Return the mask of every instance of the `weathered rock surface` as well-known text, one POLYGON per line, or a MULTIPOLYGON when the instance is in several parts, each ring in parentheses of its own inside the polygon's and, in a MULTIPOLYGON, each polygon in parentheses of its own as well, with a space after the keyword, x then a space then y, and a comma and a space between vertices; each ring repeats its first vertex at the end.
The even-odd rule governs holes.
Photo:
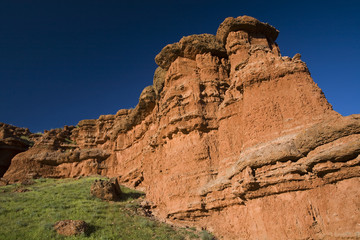
POLYGON ((162 90, 164 86, 166 73, 166 70, 165 70, 160 67, 158 67, 155 71, 153 79, 153 87, 156 95, 158 96, 159 94, 162 90))
POLYGON ((111 201, 115 201, 120 199, 121 197, 121 190, 117 180, 113 183, 109 181, 103 180, 95 180, 95 181, 92 185, 90 191, 91 195, 92 195, 103 200, 111 201))
POLYGON ((85 221, 79 220, 61 220, 63 221, 59 221, 54 224, 54 228, 58 234, 66 236, 71 236, 80 234, 84 233, 88 230, 89 226, 88 225, 85 221))
POLYGON ((36 136, 30 132, 29 129, 21 128, 16 127, 8 124, 0 123, 0 177, 2 177, 9 167, 12 159, 15 155, 21 152, 26 151, 29 147, 33 145, 32 139, 36 136))
POLYGON ((179 57, 183 57, 195 60, 197 54, 210 53, 215 56, 226 57, 226 51, 224 47, 222 42, 217 39, 214 35, 208 34, 197 34, 199 35, 194 35, 183 37, 178 43, 170 44, 164 47, 160 53, 155 57, 155 62, 163 69, 168 70, 172 62, 173 62, 179 57))
POLYGON ((270 25, 266 23, 261 22, 258 20, 252 17, 244 15, 245 16, 240 16, 236 18, 230 17, 226 18, 223 23, 221 23, 218 29, 216 34, 216 38, 225 44, 227 39, 228 34, 231 32, 244 31, 251 34, 258 35, 262 35, 273 42, 275 41, 279 33, 277 29, 270 25))
POLYGON ((11 166, 3 177, 10 180, 11 182, 20 181, 31 178, 44 177, 74 177, 100 173, 99 166, 103 160, 104 160, 111 155, 105 149, 89 148, 79 148, 76 142, 71 139, 71 135, 75 128, 66 126, 62 129, 55 129, 47 131, 36 139, 34 146, 27 151, 17 154, 11 161, 11 166))
POLYGON ((101 174, 110 177, 116 177, 121 184, 138 188, 146 192, 147 201, 153 204, 152 212, 159 218, 179 225, 196 226, 210 230, 221 239, 357 239, 360 235, 360 114, 343 117, 334 111, 321 90, 313 81, 306 65, 297 53, 293 58, 281 56, 279 48, 275 42, 278 32, 274 27, 247 16, 228 18, 220 25, 216 35, 204 34, 185 37, 178 42, 167 46, 156 56, 155 61, 159 66, 154 75, 153 86, 145 88, 135 109, 118 111, 115 115, 104 115, 94 120, 82 120, 77 127, 51 134, 47 133, 31 148, 12 159, 10 168, 4 176, 5 180, 14 181, 30 176, 74 177, 82 175, 101 174), (64 136, 73 144, 65 144, 64 136))

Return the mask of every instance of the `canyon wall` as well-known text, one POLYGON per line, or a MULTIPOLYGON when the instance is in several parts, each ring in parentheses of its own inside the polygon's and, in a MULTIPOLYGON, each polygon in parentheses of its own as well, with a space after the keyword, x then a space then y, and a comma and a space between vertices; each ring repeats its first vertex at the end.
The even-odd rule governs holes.
POLYGON ((179 42, 165 46, 155 59, 158 66, 155 72, 152 85, 144 89, 135 108, 119 110, 115 115, 104 115, 95 120, 84 120, 79 122, 78 126, 48 131, 27 151, 17 154, 11 161, 11 166, 4 176, 5 180, 13 182, 29 177, 73 177, 98 174, 117 178, 122 184, 145 191, 147 199, 152 204, 154 213, 159 219, 179 225, 208 229, 221 239, 355 239, 360 237, 360 115, 342 116, 334 111, 321 90, 313 81, 306 65, 298 54, 291 58, 281 56, 276 40, 278 32, 274 27, 247 16, 228 18, 220 25, 216 35, 202 34, 183 37, 179 42))

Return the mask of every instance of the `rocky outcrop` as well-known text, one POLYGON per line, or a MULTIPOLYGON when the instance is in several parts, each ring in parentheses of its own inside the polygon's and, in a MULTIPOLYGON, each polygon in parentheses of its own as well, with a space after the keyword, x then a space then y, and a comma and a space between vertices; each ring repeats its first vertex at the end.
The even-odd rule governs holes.
POLYGON ((209 53, 216 56, 222 57, 226 57, 226 51, 224 47, 222 42, 217 39, 214 35, 208 34, 199 34, 197 35, 193 35, 184 37, 177 43, 170 44, 163 48, 161 52, 155 57, 155 62, 163 69, 167 70, 170 66, 178 57, 182 57, 187 58, 194 60, 198 54, 209 53))
POLYGON ((71 139, 71 135, 75 128, 66 126, 62 129, 54 129, 49 131, 45 131, 39 138, 35 140, 34 146, 27 151, 17 154, 11 161, 11 166, 4 176, 5 179, 9 179, 11 182, 20 181, 30 178, 45 177, 72 177, 95 174, 102 172, 99 169, 102 161, 111 155, 105 149, 90 148, 84 147, 80 149, 76 142, 71 139))
POLYGON ((253 36, 265 36, 269 41, 274 42, 279 34, 278 30, 272 26, 266 23, 261 22, 258 20, 252 17, 244 15, 245 16, 240 16, 236 18, 230 17, 226 18, 220 25, 218 29, 216 34, 216 38, 224 44, 226 44, 229 33, 232 32, 244 31, 251 34, 253 36))
POLYGON ((37 137, 36 134, 32 134, 28 129, 16 127, 5 123, 0 123, 0 178, 2 177, 9 167, 12 159, 15 155, 21 152, 26 151, 29 147, 33 145, 33 139, 37 137))
MULTIPOLYGON (((98 119, 81 121, 76 128, 66 131, 66 139, 72 140, 70 146, 59 140, 47 145, 43 141, 15 157, 5 176, 5 180, 14 181, 29 173, 43 176, 66 177, 95 174, 116 177, 119 182, 145 191, 147 199, 153 206, 153 213, 160 219, 181 225, 192 226, 210 230, 221 239, 318 239, 355 238, 359 236, 360 162, 360 115, 343 117, 334 111, 321 90, 313 81, 306 65, 298 53, 293 58, 281 56, 279 48, 275 42, 278 32, 274 27, 247 16, 228 18, 220 25, 216 35, 204 34, 183 37, 179 42, 165 46, 155 59, 159 66, 154 75, 153 85, 144 89, 136 107, 128 110, 124 109, 113 115, 103 115, 98 119)), ((57 139, 58 134, 49 135, 50 139, 57 139)))

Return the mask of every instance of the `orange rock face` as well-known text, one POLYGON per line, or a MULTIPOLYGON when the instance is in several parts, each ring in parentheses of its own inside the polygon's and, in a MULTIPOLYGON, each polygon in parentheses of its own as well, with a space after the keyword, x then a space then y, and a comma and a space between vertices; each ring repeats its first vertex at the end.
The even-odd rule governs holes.
POLYGON ((216 36, 208 34, 194 35, 182 38, 178 43, 168 45, 154 58, 159 67, 155 72, 153 85, 145 88, 135 109, 121 110, 115 115, 100 116, 98 120, 84 120, 68 133, 74 145, 70 150, 62 145, 54 145, 46 150, 46 154, 35 155, 44 144, 39 143, 29 150, 16 156, 4 177, 11 181, 22 179, 31 167, 34 173, 43 176, 72 177, 97 173, 111 177, 117 177, 120 183, 146 191, 147 200, 157 207, 152 211, 161 219, 181 225, 194 226, 208 229, 221 239, 317 239, 356 238, 360 236, 360 114, 344 117, 333 111, 321 90, 313 81, 306 65, 297 53, 293 58, 281 56, 279 48, 275 42, 278 32, 274 27, 247 16, 228 18, 220 25, 216 36))
POLYGON ((29 129, 20 128, 4 123, 0 123, 0 179, 8 169, 10 165, 11 160, 14 156, 19 153, 27 150, 32 144, 32 139, 36 137, 35 134, 30 133, 29 129))

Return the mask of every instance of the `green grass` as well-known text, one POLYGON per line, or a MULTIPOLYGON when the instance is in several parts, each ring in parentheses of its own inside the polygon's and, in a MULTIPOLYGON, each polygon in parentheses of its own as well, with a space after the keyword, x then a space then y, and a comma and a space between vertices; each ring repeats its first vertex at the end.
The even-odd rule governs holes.
POLYGON ((205 230, 201 231, 200 234, 201 240, 213 240, 215 239, 213 235, 209 232, 205 230))
POLYGON ((59 180, 51 179, 40 179, 36 180, 34 185, 26 186, 12 185, 0 187, 0 239, 4 240, 23 239, 29 240, 34 239, 95 239, 99 240, 104 239, 120 239, 124 240, 147 239, 200 239, 200 234, 193 229, 175 228, 170 226, 135 214, 142 193, 126 188, 122 188, 124 196, 122 201, 114 202, 106 202, 90 196, 90 187, 93 181, 98 178, 92 177, 77 180, 69 179, 63 179, 59 180), (91 226, 88 233, 76 236, 66 237, 59 235, 52 229, 55 222, 66 219, 79 220, 83 220, 91 226), (30 191, 20 193, 13 190, 20 187, 30 189, 30 191))
POLYGON ((71 140, 67 138, 64 139, 66 143, 71 144, 72 144, 76 145, 77 143, 76 142, 71 140))

